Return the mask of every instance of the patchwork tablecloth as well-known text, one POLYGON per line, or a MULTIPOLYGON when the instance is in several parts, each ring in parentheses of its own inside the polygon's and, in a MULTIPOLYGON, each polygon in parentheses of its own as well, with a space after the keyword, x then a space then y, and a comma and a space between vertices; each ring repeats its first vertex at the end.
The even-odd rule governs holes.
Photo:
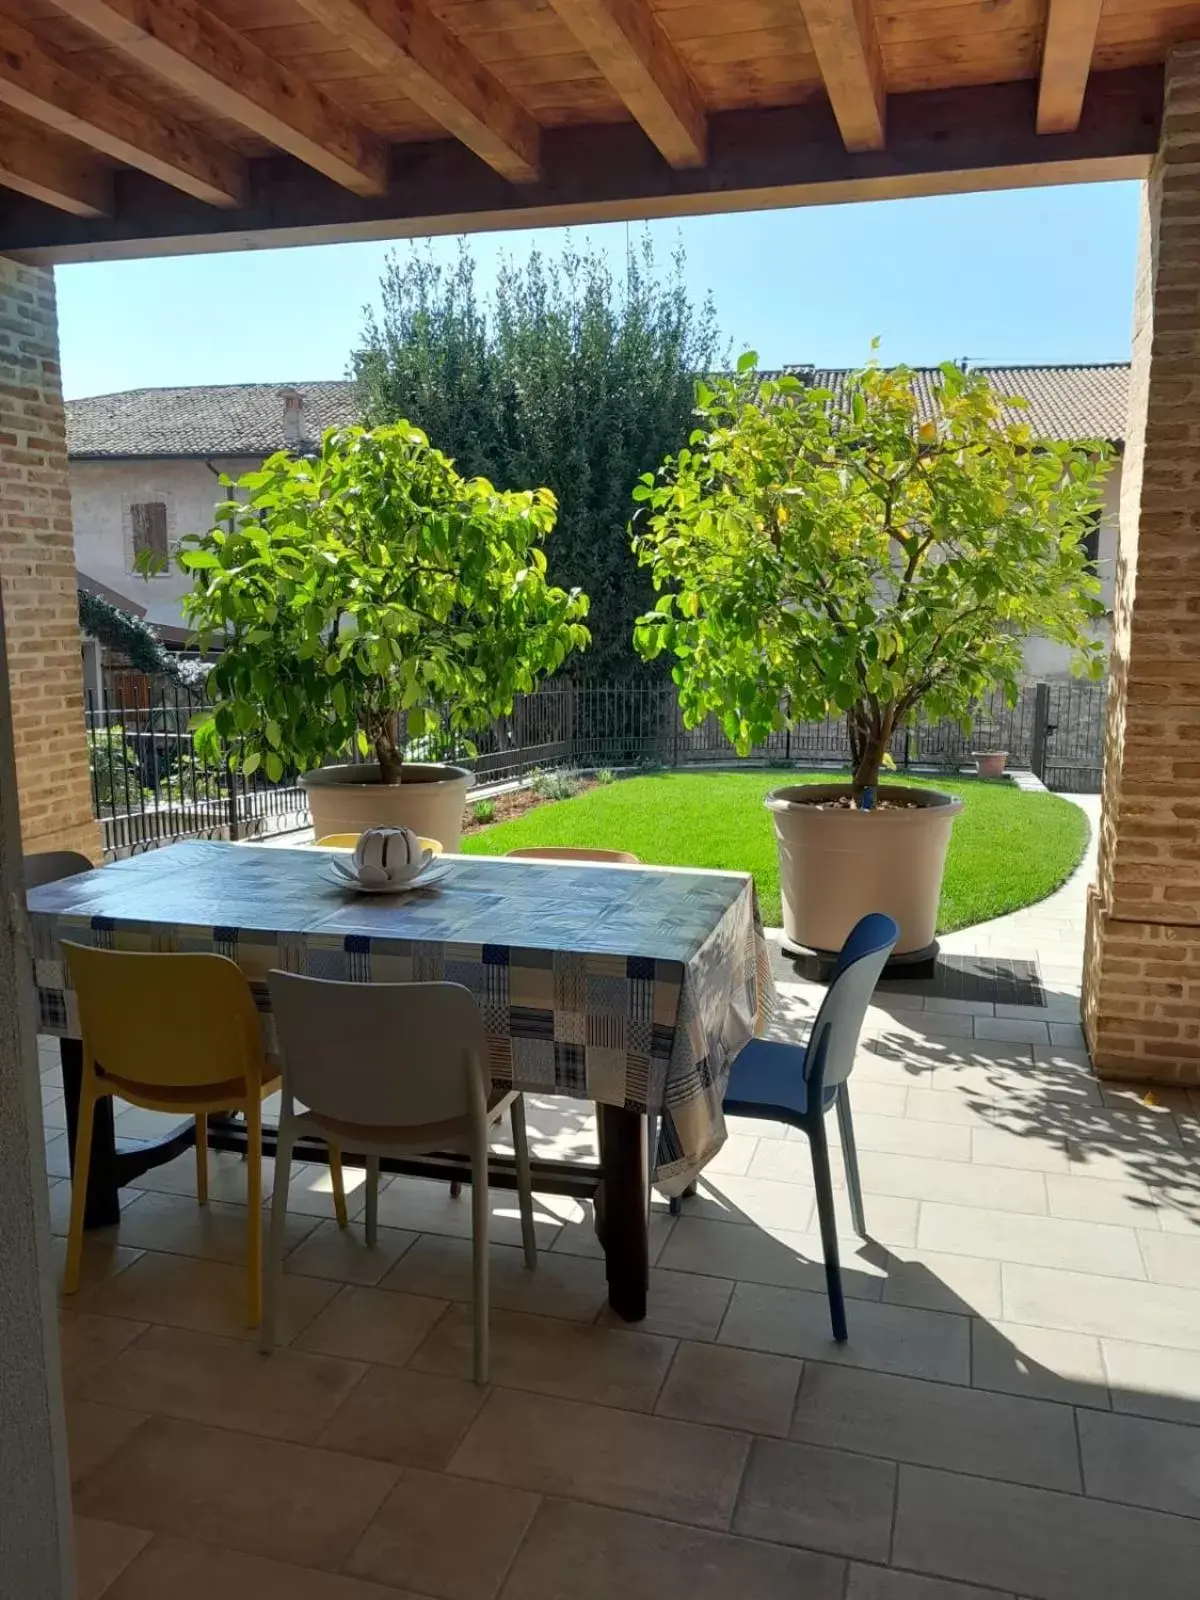
POLYGON ((79 1020, 59 946, 62 939, 123 950, 213 951, 235 959, 254 988, 269 1054, 276 1049, 265 976, 273 968, 350 981, 450 980, 471 988, 484 1011, 491 1071, 495 1084, 620 1106, 661 1117, 655 1185, 670 1195, 684 1190, 725 1141, 721 1101, 732 1060, 774 1010, 774 990, 752 880, 746 874, 451 856, 439 886, 397 897, 355 895, 329 882, 327 857, 315 849, 267 849, 196 841, 152 852, 29 892, 42 1032, 77 1037, 79 1020))

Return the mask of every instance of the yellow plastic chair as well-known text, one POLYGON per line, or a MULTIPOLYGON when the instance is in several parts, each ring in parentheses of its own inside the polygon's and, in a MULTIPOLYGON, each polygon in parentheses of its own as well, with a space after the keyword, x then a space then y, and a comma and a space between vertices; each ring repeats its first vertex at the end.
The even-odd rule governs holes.
MULTIPOLYGON (((266 1062, 256 1006, 245 977, 234 962, 217 954, 128 952, 91 948, 64 941, 62 947, 80 1012, 83 1063, 64 1287, 68 1295, 78 1289, 95 1104, 103 1096, 118 1096, 146 1109, 194 1115, 196 1123, 197 1198, 207 1201, 207 1117, 210 1112, 240 1109, 245 1115, 248 1142, 247 1303, 249 1326, 258 1326, 261 1316, 262 1236, 261 1101, 279 1085, 279 1074, 266 1062)), ((340 1161, 331 1162, 339 1222, 345 1227, 345 1204, 340 1161)))
MULTIPOLYGON (((314 842, 314 848, 339 849, 355 849, 361 834, 353 833, 339 833, 324 836, 314 842)), ((418 836, 422 848, 430 850, 435 854, 443 854, 443 847, 440 841, 429 837, 418 836)))
POLYGON ((597 862, 615 864, 641 864, 639 857, 632 853, 620 850, 577 848, 573 847, 530 847, 512 850, 506 853, 509 858, 545 861, 556 861, 597 862))

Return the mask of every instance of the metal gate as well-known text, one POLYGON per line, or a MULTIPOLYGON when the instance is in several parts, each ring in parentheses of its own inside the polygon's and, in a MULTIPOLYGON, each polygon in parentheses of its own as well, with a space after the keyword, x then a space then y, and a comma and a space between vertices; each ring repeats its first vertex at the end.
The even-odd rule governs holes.
POLYGON ((1036 685, 1030 767, 1048 788, 1059 792, 1092 793, 1100 791, 1107 687, 1106 682, 1041 683, 1036 685))

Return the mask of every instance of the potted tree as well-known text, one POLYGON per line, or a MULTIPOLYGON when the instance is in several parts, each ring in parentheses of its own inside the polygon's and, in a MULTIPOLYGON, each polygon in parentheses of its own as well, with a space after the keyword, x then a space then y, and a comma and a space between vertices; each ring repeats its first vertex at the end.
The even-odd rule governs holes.
POLYGON ((511 710, 513 699, 587 643, 587 596, 548 585, 542 543, 554 526, 557 506, 549 489, 501 493, 484 479, 463 479, 421 431, 403 422, 371 430, 355 427, 329 432, 312 458, 279 452, 236 485, 243 495, 217 506, 218 526, 182 541, 180 563, 196 577, 184 610, 202 648, 221 648, 207 681, 212 710, 195 734, 200 751, 232 750, 231 765, 277 782, 287 769, 301 772, 318 835, 402 823, 456 851, 471 774, 463 767, 405 760, 406 745, 444 729, 463 734, 511 710))
POLYGON ((1012 410, 1022 402, 997 399, 984 378, 948 364, 939 369, 928 404, 921 403, 911 370, 870 367, 852 374, 836 395, 788 377, 759 383, 748 355, 735 375, 698 388, 699 427, 686 448, 638 485, 634 545, 660 593, 656 608, 638 621, 634 640, 645 657, 673 653, 682 711, 688 726, 715 712, 741 754, 787 723, 845 715, 853 769, 851 783, 780 788, 768 797, 779 845, 786 937, 796 945, 835 951, 861 914, 883 909, 900 922, 899 954, 917 958, 933 946, 942 870, 958 799, 928 790, 878 784, 895 734, 922 710, 931 718, 958 718, 969 728, 972 704, 996 686, 1013 702, 1019 689, 1023 637, 1038 631, 1073 648, 1078 670, 1101 675, 1102 647, 1090 639, 1086 624, 1104 613, 1082 542, 1099 499, 1107 464, 1103 447, 1037 442, 1012 410))

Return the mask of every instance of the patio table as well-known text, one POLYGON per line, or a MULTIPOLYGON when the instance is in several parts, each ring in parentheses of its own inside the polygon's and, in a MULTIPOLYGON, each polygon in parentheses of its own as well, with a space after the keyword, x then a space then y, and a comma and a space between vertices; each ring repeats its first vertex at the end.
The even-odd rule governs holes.
MULTIPOLYGON (((646 1315, 648 1179, 666 1195, 682 1194, 725 1141, 721 1102, 732 1059, 773 1010, 773 985, 751 877, 741 874, 684 869, 447 856, 445 877, 434 887, 394 897, 358 895, 328 882, 328 860, 322 852, 191 841, 145 854, 29 892, 41 1032, 60 1036, 68 1101, 78 1096, 79 1024, 59 940, 141 951, 215 951, 235 960, 251 984, 261 1014, 268 1056, 277 1053, 266 978, 273 967, 346 982, 448 980, 471 988, 484 1012, 490 1073, 496 1085, 597 1103, 601 1165, 538 1161, 535 1186, 594 1197, 612 1307, 630 1321, 646 1315), (653 1156, 648 1131, 659 1130, 653 1156)), ((111 1123, 99 1128, 95 1170, 110 1193, 89 1194, 89 1209, 105 1220, 116 1216, 116 1185, 188 1147, 195 1137, 191 1121, 152 1150, 115 1151, 111 1123)), ((469 1176, 459 1157, 383 1162, 389 1169, 469 1176)), ((210 1118, 210 1142, 223 1148, 246 1148, 243 1127, 210 1118)), ((300 1159, 324 1159, 323 1146, 297 1151, 300 1159)), ((266 1130, 263 1150, 273 1150, 274 1129, 266 1130)))

